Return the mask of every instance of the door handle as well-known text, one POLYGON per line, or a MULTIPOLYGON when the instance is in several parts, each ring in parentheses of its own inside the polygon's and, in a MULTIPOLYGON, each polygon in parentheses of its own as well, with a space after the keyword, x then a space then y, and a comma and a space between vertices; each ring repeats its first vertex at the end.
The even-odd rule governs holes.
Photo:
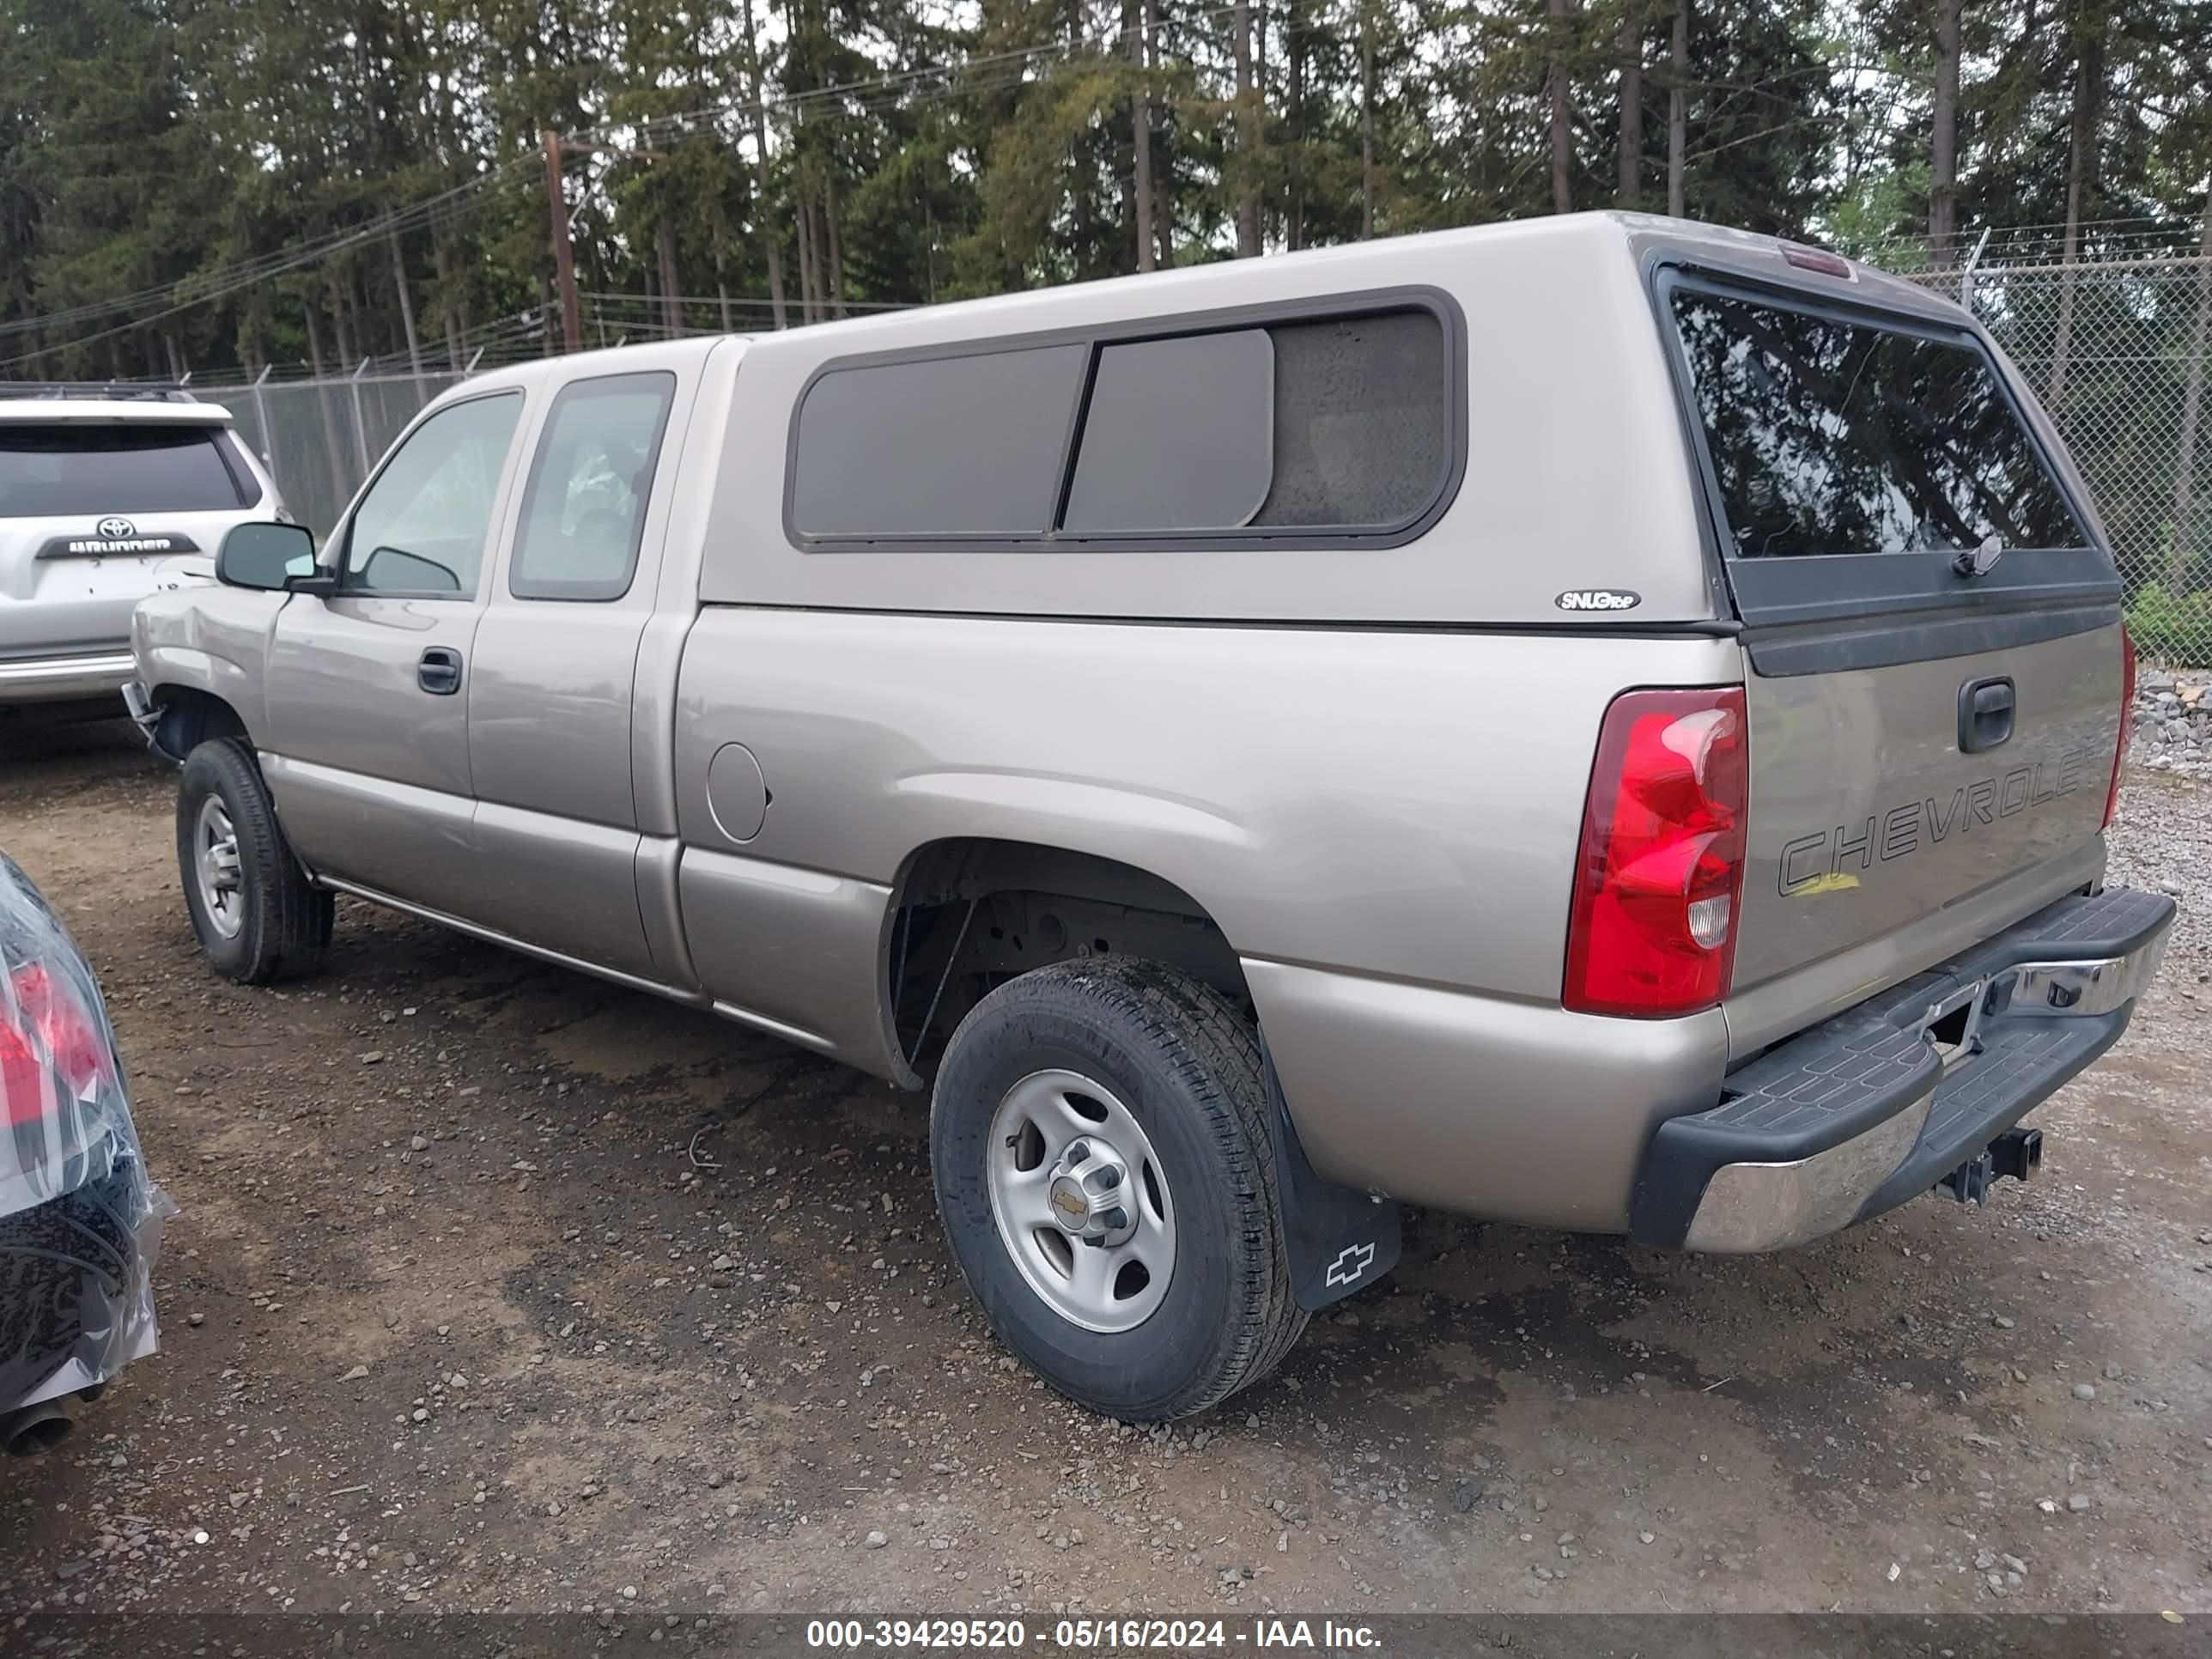
POLYGON ((423 651, 418 663, 417 681, 419 688, 430 695, 448 696, 456 694, 461 686, 462 660, 459 652, 450 647, 433 647, 423 651))
POLYGON ((2013 732, 2016 693, 2012 679, 2004 676, 1966 682, 1960 688, 1958 702, 1958 742, 1960 753, 1975 753, 1992 749, 2008 741, 2013 732))

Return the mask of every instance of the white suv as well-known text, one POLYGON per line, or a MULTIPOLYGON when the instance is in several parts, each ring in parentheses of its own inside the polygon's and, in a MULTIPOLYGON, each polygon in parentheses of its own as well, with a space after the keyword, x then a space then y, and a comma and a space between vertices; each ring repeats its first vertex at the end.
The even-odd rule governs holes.
POLYGON ((230 411, 178 392, 53 388, 10 398, 0 386, 0 707, 113 697, 133 674, 129 643, 131 611, 142 597, 208 569, 226 532, 237 522, 286 516, 273 483, 258 462, 229 431, 230 411))

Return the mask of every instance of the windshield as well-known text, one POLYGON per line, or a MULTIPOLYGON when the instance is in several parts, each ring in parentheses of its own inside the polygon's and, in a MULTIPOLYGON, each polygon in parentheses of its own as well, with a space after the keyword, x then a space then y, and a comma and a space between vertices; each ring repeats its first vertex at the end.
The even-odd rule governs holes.
POLYGON ((1673 292, 1673 309, 1735 552, 1740 557, 1952 551, 1991 543, 2008 550, 2087 547, 2088 542, 1984 353, 1966 341, 1933 338, 1832 313, 1820 313, 1684 287, 1673 292))
POLYGON ((79 422, 22 423, 0 422, 0 517, 99 516, 113 514, 229 510, 252 503, 218 447, 219 433, 212 427, 182 425, 94 425, 79 422))

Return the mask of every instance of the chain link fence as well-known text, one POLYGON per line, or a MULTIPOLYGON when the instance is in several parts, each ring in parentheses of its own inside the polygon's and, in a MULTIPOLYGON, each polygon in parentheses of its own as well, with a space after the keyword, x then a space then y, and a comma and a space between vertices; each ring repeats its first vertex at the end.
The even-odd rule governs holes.
POLYGON ((2212 256, 2144 251, 2078 260, 1987 264, 1972 270, 1914 273, 1913 279, 1952 294, 1972 309, 2008 353, 2051 412, 2083 473, 2112 539, 2126 586, 2130 630, 2145 657, 2174 666, 2212 667, 2212 434, 2206 382, 2212 368, 2212 256))
POLYGON ((424 404, 464 377, 451 373, 426 370, 423 374, 361 374, 349 377, 279 382, 267 380, 242 387, 193 390, 199 400, 221 404, 233 412, 235 434, 268 468, 295 519, 320 533, 328 532, 384 451, 424 404))

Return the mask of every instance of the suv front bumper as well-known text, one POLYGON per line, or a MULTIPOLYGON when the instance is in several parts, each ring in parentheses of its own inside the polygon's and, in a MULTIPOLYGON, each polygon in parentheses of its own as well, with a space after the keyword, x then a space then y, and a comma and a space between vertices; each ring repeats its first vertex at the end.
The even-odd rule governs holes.
POLYGON ((22 659, 0 659, 0 706, 88 699, 115 696, 137 672, 133 655, 127 648, 90 653, 22 659))
POLYGON ((1801 1243, 1881 1213, 1929 1188, 1979 1152, 2118 1041, 2160 961, 2177 912, 2171 898, 2113 888, 2062 900, 1965 953, 1778 1046, 1728 1076, 1720 1105, 1661 1123, 1642 1164, 1631 1207, 1631 1233, 1645 1243, 1705 1251, 1748 1253, 1801 1243))

